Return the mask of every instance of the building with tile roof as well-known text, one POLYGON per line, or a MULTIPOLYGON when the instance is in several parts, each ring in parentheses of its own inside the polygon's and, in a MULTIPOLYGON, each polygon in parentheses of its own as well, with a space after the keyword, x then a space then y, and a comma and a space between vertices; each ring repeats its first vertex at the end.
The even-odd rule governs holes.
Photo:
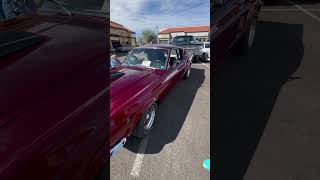
POLYGON ((158 34, 158 39, 160 44, 169 44, 173 38, 174 37, 180 35, 192 35, 194 36, 201 41, 208 41, 208 37, 210 29, 210 27, 209 25, 206 25, 202 26, 192 26, 182 27, 166 28, 161 30, 158 34))
POLYGON ((111 49, 115 49, 120 45, 127 45, 135 47, 137 44, 136 39, 135 32, 126 27, 121 24, 114 22, 110 20, 110 45, 111 49))

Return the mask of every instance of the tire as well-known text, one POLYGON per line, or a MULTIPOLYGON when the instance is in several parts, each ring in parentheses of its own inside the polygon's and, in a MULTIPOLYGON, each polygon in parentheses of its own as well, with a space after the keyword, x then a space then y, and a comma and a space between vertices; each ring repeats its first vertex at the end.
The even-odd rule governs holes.
POLYGON ((192 59, 193 64, 194 63, 198 62, 198 57, 197 56, 193 56, 192 59))
POLYGON ((191 67, 189 67, 183 76, 184 81, 185 80, 189 78, 191 73, 191 67))
POLYGON ((207 62, 208 57, 207 53, 203 53, 202 56, 202 62, 207 62))
POLYGON ((236 45, 233 53, 236 55, 242 55, 240 56, 246 55, 250 52, 249 51, 253 45, 254 41, 255 34, 256 32, 257 19, 258 18, 254 17, 250 20, 249 20, 244 33, 242 37, 240 39, 236 45))
POLYGON ((156 119, 157 110, 157 106, 156 103, 154 103, 150 105, 146 111, 145 111, 137 124, 133 133, 133 135, 139 138, 142 138, 148 135, 151 131, 154 125, 154 123, 156 119))

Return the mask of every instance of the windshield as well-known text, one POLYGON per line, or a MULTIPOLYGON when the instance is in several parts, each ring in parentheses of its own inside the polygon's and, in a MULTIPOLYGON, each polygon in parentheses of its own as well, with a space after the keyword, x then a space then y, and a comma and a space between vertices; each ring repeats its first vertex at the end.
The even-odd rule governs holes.
POLYGON ((178 44, 187 43, 191 43, 191 41, 195 41, 194 40, 193 36, 179 36, 181 37, 177 36, 179 37, 175 37, 173 41, 174 41, 174 43, 178 44))
POLYGON ((210 48, 210 43, 205 43, 205 48, 210 48))
POLYGON ((44 0, 40 3, 39 7, 39 11, 69 11, 73 13, 85 12, 89 13, 93 13, 99 15, 99 13, 107 13, 105 9, 105 5, 106 1, 104 0, 92 0, 88 1, 70 0, 44 0))
POLYGON ((124 65, 137 66, 141 66, 149 68, 162 69, 162 70, 165 69, 168 55, 168 50, 164 49, 160 49, 142 48, 136 48, 138 49, 133 49, 129 55, 128 55, 123 63, 124 65))

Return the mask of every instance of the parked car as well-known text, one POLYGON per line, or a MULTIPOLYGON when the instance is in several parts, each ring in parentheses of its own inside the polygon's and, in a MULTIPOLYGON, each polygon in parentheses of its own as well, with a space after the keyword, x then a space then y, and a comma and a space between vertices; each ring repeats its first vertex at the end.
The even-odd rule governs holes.
POLYGON ((150 45, 146 46, 138 47, 132 50, 121 65, 112 69, 110 77, 110 150, 110 154, 113 155, 123 146, 127 138, 131 135, 142 138, 148 134, 149 134, 153 127, 157 117, 157 108, 158 104, 175 84, 182 78, 186 79, 190 76, 192 56, 186 52, 186 50, 180 47, 171 45, 150 45))
POLYGON ((181 36, 178 36, 174 37, 171 44, 187 49, 185 50, 192 55, 193 55, 193 60, 194 62, 200 60, 201 60, 202 56, 202 52, 201 50, 203 45, 202 42, 198 41, 194 36, 190 35, 185 35, 181 36))
POLYGON ((81 2, 85 10, 81 10, 78 1, 66 1, 62 0, 58 2, 45 0, 36 14, 27 14, 0 22, 0 155, 0 180, 38 179, 56 179, 65 180, 74 179, 85 180, 94 179, 103 173, 107 161, 109 148, 106 109, 107 87, 105 86, 107 69, 105 65, 105 60, 107 56, 105 36, 107 24, 107 14, 98 8, 102 4, 81 2), (76 8, 71 10, 70 6, 76 8), (62 2, 70 5, 66 6, 62 2))
POLYGON ((213 54, 214 58, 214 62, 218 62, 228 54, 232 52, 239 55, 244 55, 248 53, 253 44, 255 35, 258 15, 262 5, 262 1, 258 0, 217 0, 213 0, 211 11, 213 21, 212 25, 210 29, 211 40, 214 44, 213 54))
POLYGON ((202 53, 202 61, 210 61, 210 42, 203 42, 202 51, 201 49, 202 53))

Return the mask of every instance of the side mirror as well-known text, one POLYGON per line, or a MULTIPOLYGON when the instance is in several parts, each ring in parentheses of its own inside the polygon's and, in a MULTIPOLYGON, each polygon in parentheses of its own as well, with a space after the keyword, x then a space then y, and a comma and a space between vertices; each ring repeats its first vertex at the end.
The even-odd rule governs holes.
POLYGON ((174 57, 170 57, 169 61, 169 65, 172 66, 173 66, 176 60, 176 58, 174 57))

